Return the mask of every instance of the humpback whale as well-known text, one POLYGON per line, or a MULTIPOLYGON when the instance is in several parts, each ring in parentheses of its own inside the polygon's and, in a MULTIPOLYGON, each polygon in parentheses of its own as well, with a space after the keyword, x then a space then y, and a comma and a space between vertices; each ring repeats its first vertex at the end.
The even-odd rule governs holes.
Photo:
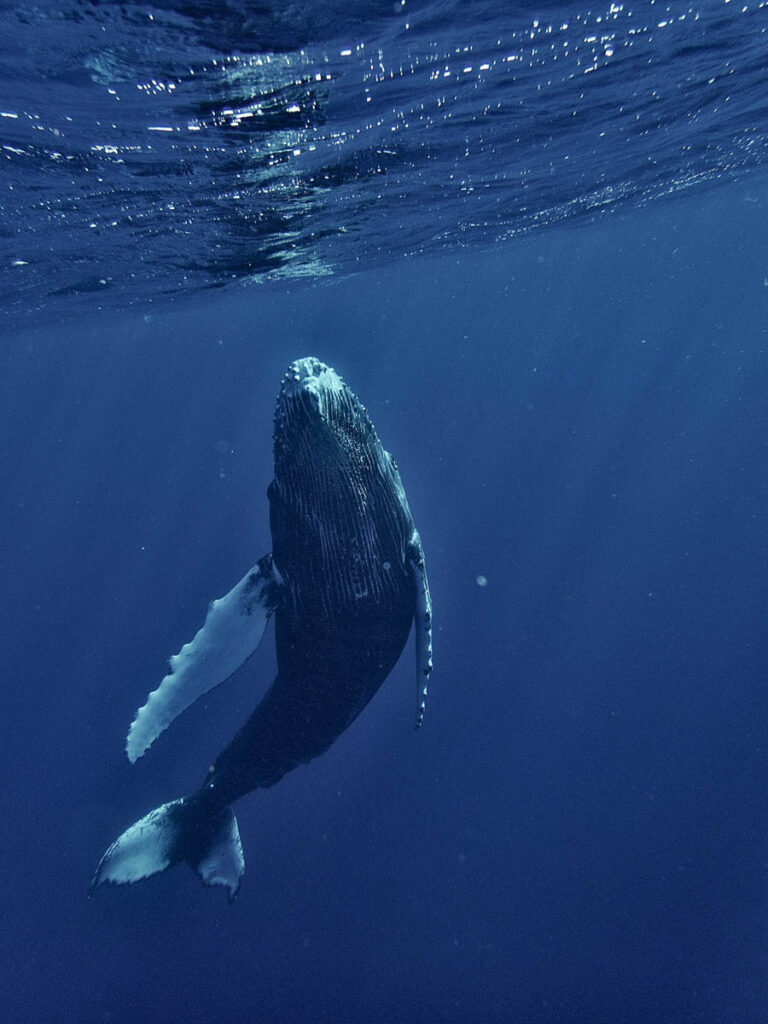
POLYGON ((272 786, 288 772, 325 752, 365 708, 396 664, 414 624, 417 680, 417 729, 422 723, 432 660, 431 602, 422 543, 414 524, 395 460, 384 450, 366 410, 337 373, 315 357, 305 357, 292 363, 281 384, 274 419, 274 478, 268 489, 272 551, 260 559, 227 595, 211 604, 200 632, 170 660, 170 670, 137 713, 128 733, 126 753, 134 763, 185 708, 234 673, 257 648, 270 618, 275 617, 277 676, 245 724, 215 760, 198 791, 160 806, 129 827, 103 854, 89 891, 104 882, 135 883, 185 860, 208 886, 222 886, 233 900, 245 871, 242 844, 232 804, 255 789, 272 786))

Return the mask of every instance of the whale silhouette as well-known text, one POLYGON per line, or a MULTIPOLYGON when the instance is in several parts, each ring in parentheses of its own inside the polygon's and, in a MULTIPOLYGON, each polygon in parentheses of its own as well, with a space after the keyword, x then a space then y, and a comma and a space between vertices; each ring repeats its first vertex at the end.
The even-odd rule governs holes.
POLYGON ((90 893, 102 882, 135 883, 185 860, 207 885, 222 886, 234 900, 244 872, 244 858, 233 803, 251 791, 275 784, 288 772, 325 752, 368 704, 393 668, 415 623, 417 672, 417 729, 422 723, 432 660, 431 601, 421 541, 413 521, 395 460, 382 446, 366 410, 335 371, 312 356, 292 362, 282 382, 274 419, 274 478, 268 489, 272 552, 262 557, 227 595, 212 603, 200 632, 170 660, 170 671, 136 714, 125 746, 130 760, 136 762, 179 713, 238 669, 258 646, 270 617, 275 616, 277 677, 244 726, 215 760, 198 791, 160 806, 128 828, 105 852, 93 878, 90 893))

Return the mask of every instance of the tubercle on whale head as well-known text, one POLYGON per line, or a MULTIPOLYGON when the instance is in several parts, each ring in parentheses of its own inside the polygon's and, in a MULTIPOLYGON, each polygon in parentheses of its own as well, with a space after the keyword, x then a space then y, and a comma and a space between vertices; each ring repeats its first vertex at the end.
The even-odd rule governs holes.
POLYGON ((315 357, 309 356, 295 360, 288 368, 282 380, 277 402, 278 411, 280 406, 300 397, 304 394, 311 394, 318 395, 326 391, 339 392, 347 389, 345 383, 334 369, 315 357))
POLYGON ((376 434, 365 408, 334 369, 315 357, 311 356, 295 360, 289 367, 282 380, 274 416, 274 441, 276 458, 309 429, 316 443, 324 436, 341 444, 365 443, 376 434))

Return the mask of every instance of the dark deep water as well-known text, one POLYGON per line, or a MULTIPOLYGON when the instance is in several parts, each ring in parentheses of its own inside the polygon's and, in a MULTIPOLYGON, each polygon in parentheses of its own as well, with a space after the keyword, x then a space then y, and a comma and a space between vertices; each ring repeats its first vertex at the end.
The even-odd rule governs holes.
POLYGON ((0 382, 4 523, 2 534, 3 709, 2 1018, 20 1022, 543 1022, 760 1022, 768 1019, 767 598, 768 405, 765 400, 768 188, 756 179, 575 228, 557 228, 482 252, 403 262, 323 283, 272 286, 151 313, 101 314, 65 327, 40 327, 5 337, 0 382), (135 768, 122 754, 126 726, 172 654, 198 628, 209 600, 223 593, 269 545, 264 492, 271 473, 271 417, 280 377, 290 359, 310 352, 335 364, 366 403, 386 446, 396 454, 427 552, 435 609, 435 672, 425 728, 417 735, 410 649, 368 710, 327 755, 237 808, 246 855, 246 880, 233 907, 182 867, 133 889, 104 888, 89 902, 85 890, 101 852, 120 830, 159 802, 191 790, 272 677, 268 641, 238 677, 187 712, 135 768))

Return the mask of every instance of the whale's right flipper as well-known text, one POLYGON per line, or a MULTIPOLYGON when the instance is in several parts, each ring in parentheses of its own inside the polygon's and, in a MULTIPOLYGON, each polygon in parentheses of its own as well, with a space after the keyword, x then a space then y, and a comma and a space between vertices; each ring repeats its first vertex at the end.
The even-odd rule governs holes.
POLYGON ((423 548, 418 531, 414 530, 409 546, 408 555, 408 567, 414 584, 415 600, 414 620, 416 641, 417 707, 416 729, 420 728, 423 722, 426 707, 427 687, 433 667, 432 622, 432 605, 423 548))
POLYGON ((99 883, 108 882, 120 884, 134 883, 160 872, 184 860, 192 867, 207 886, 220 885, 226 889, 231 903, 237 893, 244 870, 244 860, 237 822, 231 808, 211 814, 205 812, 193 797, 189 800, 181 799, 162 805, 129 827, 108 849, 100 861, 89 890, 91 896, 99 883))
POLYGON ((228 594, 210 605, 205 622, 192 641, 184 646, 179 653, 170 659, 170 671, 161 682, 158 688, 150 693, 146 704, 139 709, 128 733, 126 751, 130 761, 135 762, 175 718, 201 696, 228 678, 242 665, 258 646, 270 617, 280 600, 281 579, 270 555, 265 555, 228 594))

